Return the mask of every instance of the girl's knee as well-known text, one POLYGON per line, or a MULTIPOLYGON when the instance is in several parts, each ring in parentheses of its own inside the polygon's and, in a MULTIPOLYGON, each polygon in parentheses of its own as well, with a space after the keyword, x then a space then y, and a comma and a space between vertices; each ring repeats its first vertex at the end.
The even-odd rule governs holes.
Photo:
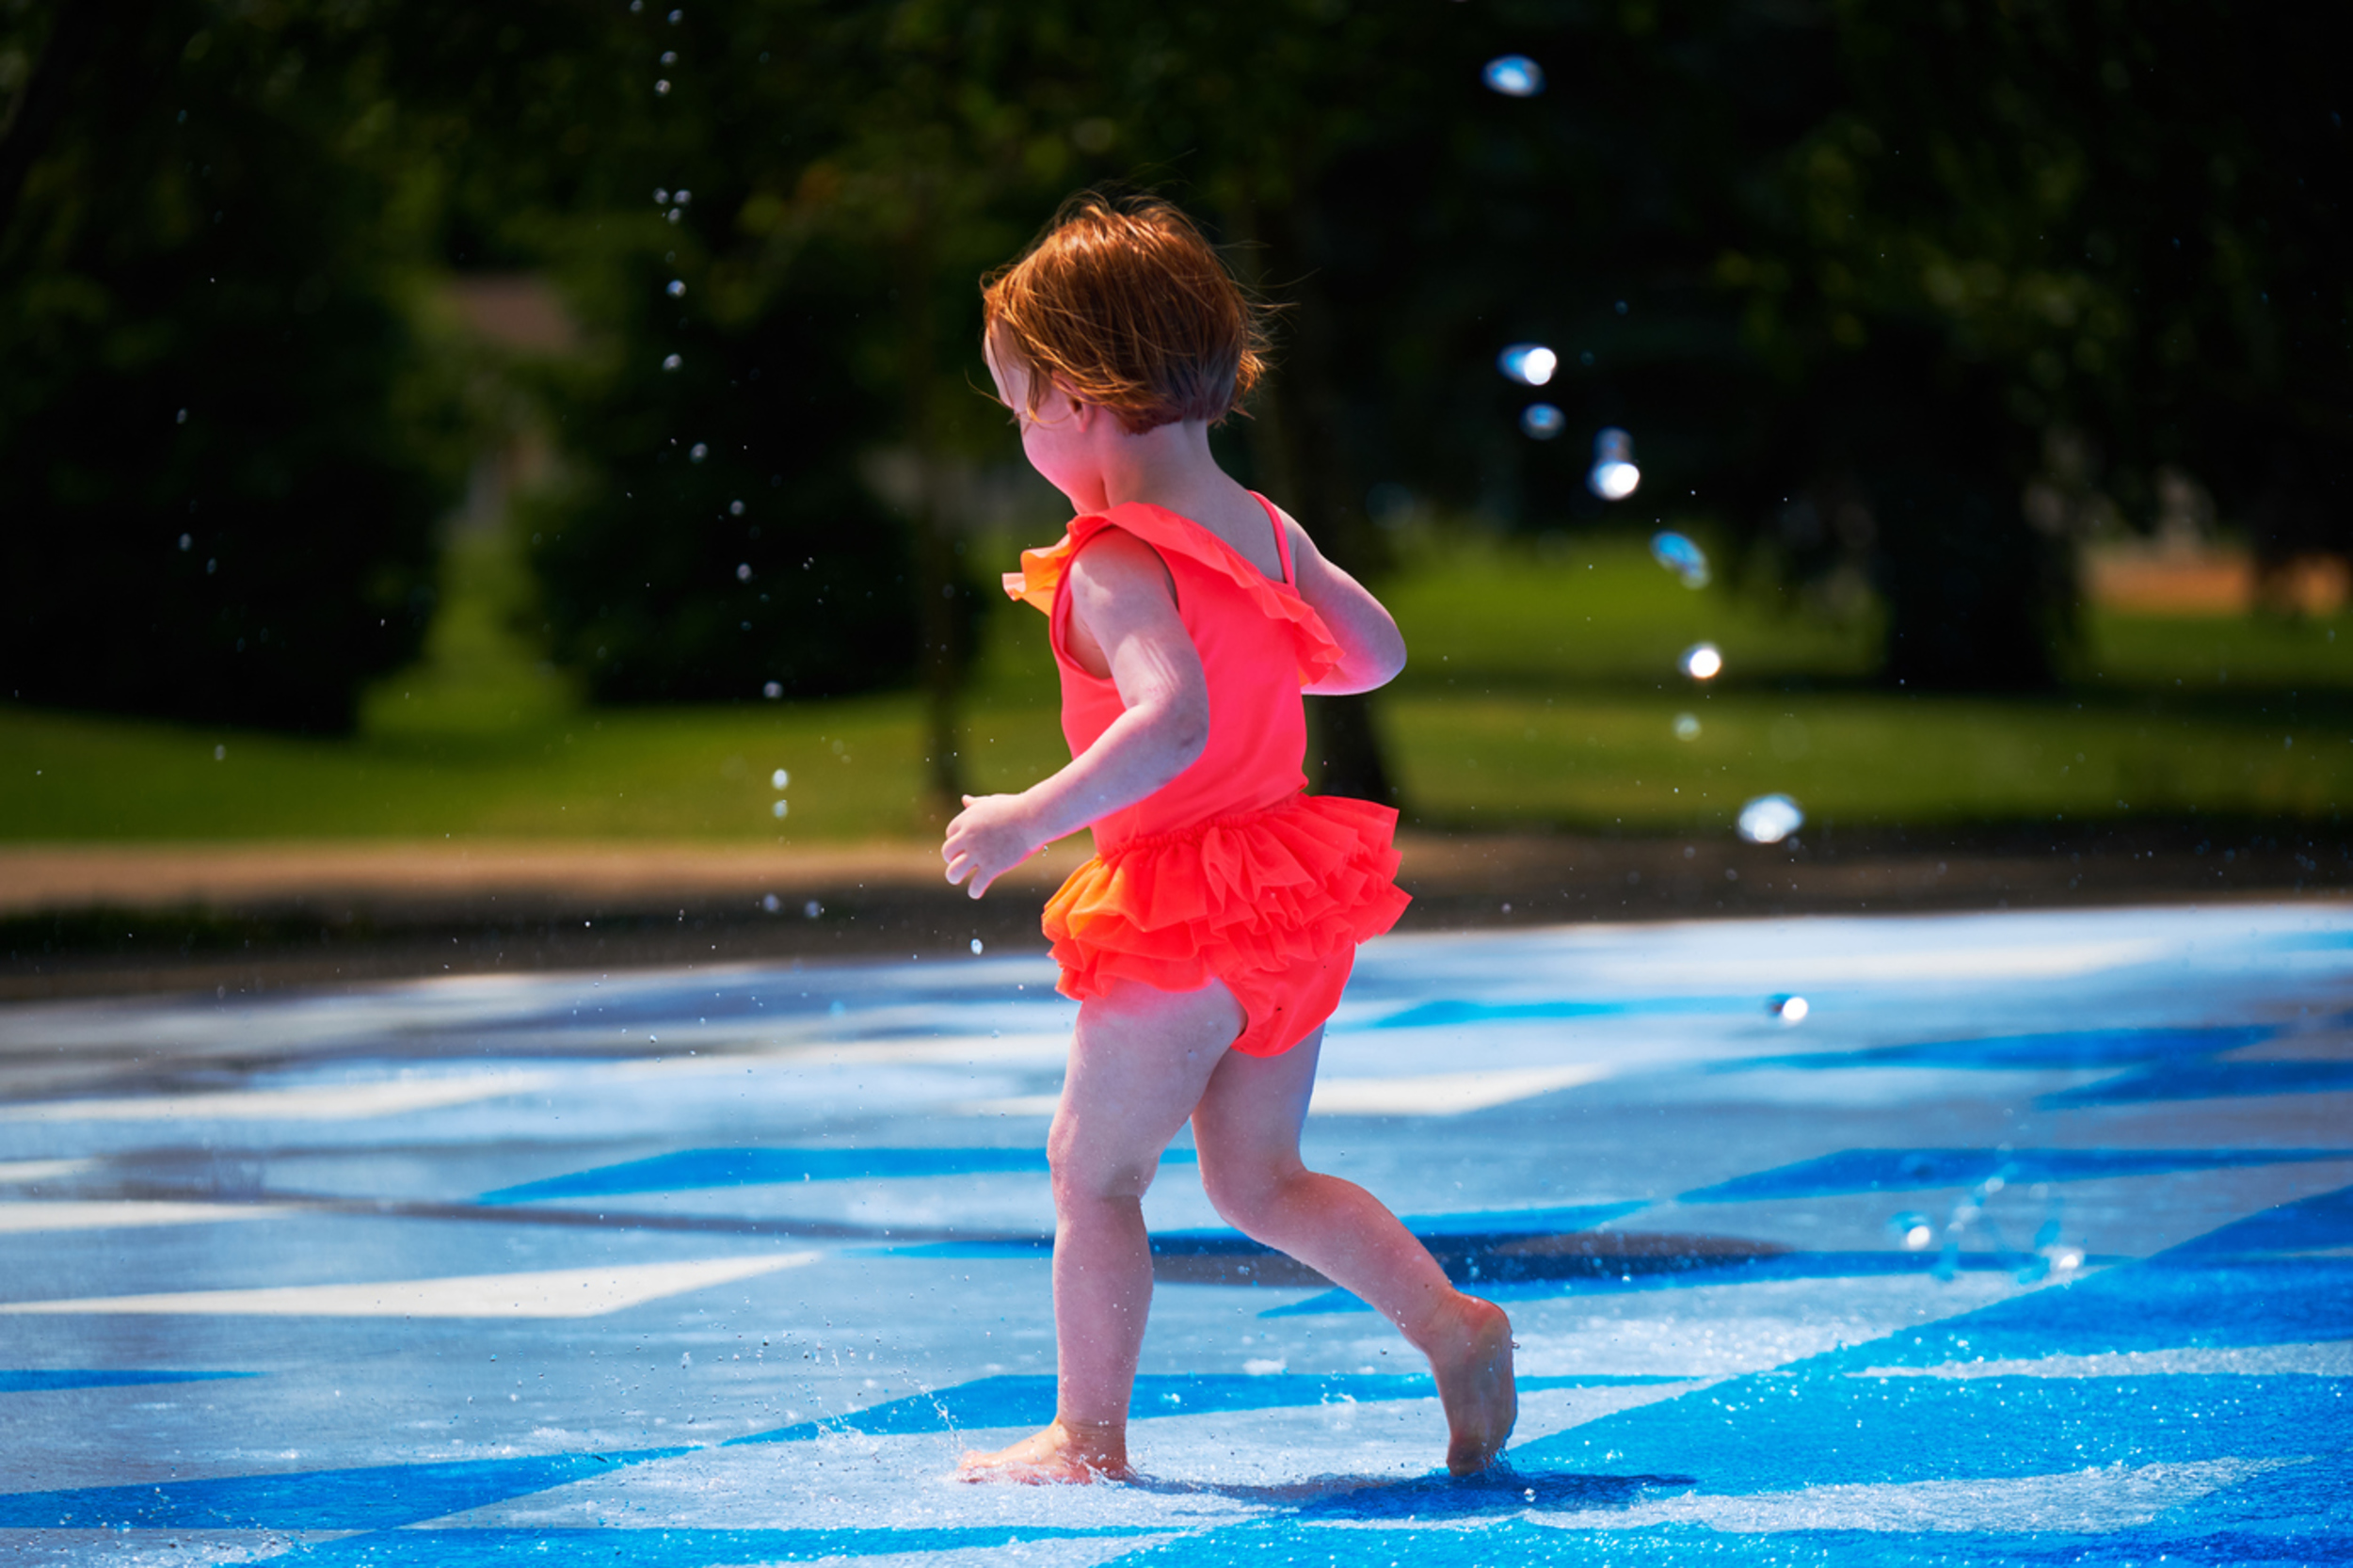
POLYGON ((1141 1199, 1157 1174, 1157 1160, 1144 1163, 1128 1157, 1053 1147, 1049 1143, 1048 1156, 1050 1187, 1058 1209, 1074 1203, 1141 1199))
POLYGON ((1205 1162, 1202 1173, 1205 1191, 1220 1216, 1247 1234, 1254 1233, 1279 1209, 1291 1177, 1305 1172, 1270 1163, 1249 1162, 1213 1166, 1205 1162))

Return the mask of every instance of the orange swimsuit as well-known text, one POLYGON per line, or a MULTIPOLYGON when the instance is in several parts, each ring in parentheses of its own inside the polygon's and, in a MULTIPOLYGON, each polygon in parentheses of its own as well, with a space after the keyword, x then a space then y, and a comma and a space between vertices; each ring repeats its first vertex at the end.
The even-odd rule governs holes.
POLYGON ((1209 736, 1201 758, 1153 795, 1093 824, 1097 854, 1072 874, 1046 906, 1043 925, 1062 971, 1058 989, 1079 1000, 1104 994, 1112 981, 1128 980, 1179 993, 1222 979, 1245 1009, 1246 1025, 1232 1048, 1254 1056, 1275 1056, 1300 1041, 1335 1011, 1359 943, 1390 928, 1410 899, 1395 885, 1394 810, 1364 800, 1305 794, 1305 714, 1300 691, 1335 668, 1342 653, 1320 616, 1299 596, 1280 515, 1260 497, 1274 529, 1285 579, 1276 584, 1201 524, 1154 504, 1128 504, 1075 519, 1056 546, 1023 552, 1021 572, 1005 574, 1006 592, 1046 612, 1063 694, 1062 725, 1073 757, 1082 754, 1125 710, 1113 681, 1086 672, 1068 652, 1069 595, 1063 589, 1071 558, 1102 529, 1117 527, 1156 548, 1173 578, 1179 615, 1203 664, 1210 710, 1209 736))

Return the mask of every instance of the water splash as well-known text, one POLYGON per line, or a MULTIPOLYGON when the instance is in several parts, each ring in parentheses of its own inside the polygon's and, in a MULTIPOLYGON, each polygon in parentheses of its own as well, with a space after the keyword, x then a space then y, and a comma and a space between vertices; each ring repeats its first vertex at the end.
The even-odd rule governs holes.
POLYGON ((1506 376, 1524 385, 1534 387, 1545 385, 1551 380, 1559 366, 1559 355, 1550 347, 1534 344, 1518 344, 1506 347, 1498 356, 1497 366, 1506 376))
POLYGON ((1753 843, 1775 843, 1786 839, 1803 824, 1804 815, 1798 804, 1785 794, 1772 793, 1752 799, 1742 807, 1737 819, 1737 830, 1742 839, 1753 843))
POLYGON ((1565 416, 1560 408, 1547 403, 1535 403, 1524 409, 1519 420, 1521 430, 1531 439, 1548 441, 1561 434, 1566 424, 1565 416))
POLYGON ((1653 536, 1650 547, 1654 559, 1661 566, 1675 572, 1686 586, 1694 589, 1705 586, 1710 580, 1709 563, 1703 548, 1689 536, 1675 531, 1663 531, 1653 536))
POLYGON ((1594 461, 1588 476, 1588 488, 1597 496, 1608 501, 1620 501, 1631 496, 1640 486, 1641 475, 1634 457, 1631 436, 1622 428, 1609 427, 1596 434, 1594 461))
POLYGON ((1525 98, 1542 93, 1545 84, 1545 72, 1538 63, 1525 56, 1506 55, 1491 59, 1482 69, 1481 79, 1491 90, 1506 96, 1525 98))

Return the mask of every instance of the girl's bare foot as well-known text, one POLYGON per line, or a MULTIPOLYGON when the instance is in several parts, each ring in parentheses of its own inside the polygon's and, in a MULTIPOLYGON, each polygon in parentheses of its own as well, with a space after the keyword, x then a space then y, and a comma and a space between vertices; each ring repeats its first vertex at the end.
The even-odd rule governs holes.
POLYGON ((1516 1401, 1510 1321, 1502 1309, 1483 1300, 1457 1293, 1447 1320, 1427 1348, 1450 1432, 1448 1467, 1452 1475, 1465 1476, 1481 1471, 1497 1461, 1516 1421, 1516 1401))
POLYGON ((969 1482, 995 1481, 1023 1484, 1086 1483, 1100 1480, 1122 1480, 1131 1478, 1125 1452, 1124 1423, 1080 1421, 1058 1417, 1050 1426, 1007 1448, 988 1454, 970 1449, 960 1457, 957 1479, 969 1482))

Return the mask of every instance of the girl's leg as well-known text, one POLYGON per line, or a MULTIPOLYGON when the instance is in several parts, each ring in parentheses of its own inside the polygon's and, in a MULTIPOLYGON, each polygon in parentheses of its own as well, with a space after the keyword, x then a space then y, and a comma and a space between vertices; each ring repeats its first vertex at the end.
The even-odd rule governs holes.
POLYGON ((1181 1128, 1245 1021, 1243 1010, 1221 982, 1193 992, 1169 993, 1132 984, 1081 1005, 1061 1101, 1048 1139, 1057 1218, 1053 1282, 1058 1363, 1058 1418, 1045 1430, 996 1454, 967 1454, 960 1469, 967 1478, 1081 1481, 1126 1471, 1125 1424, 1152 1289, 1149 1244, 1139 1204, 1168 1142, 1181 1128))
POLYGON ((1218 1064, 1193 1117, 1202 1179, 1219 1212, 1244 1233, 1304 1262, 1386 1316, 1431 1361, 1450 1429, 1449 1469, 1458 1475, 1481 1470, 1498 1455, 1517 1416, 1509 1322, 1500 1307, 1455 1290, 1431 1255, 1376 1198, 1353 1183, 1305 1169, 1298 1149, 1322 1039, 1321 1028, 1288 1052, 1267 1059, 1229 1052, 1218 1064))

